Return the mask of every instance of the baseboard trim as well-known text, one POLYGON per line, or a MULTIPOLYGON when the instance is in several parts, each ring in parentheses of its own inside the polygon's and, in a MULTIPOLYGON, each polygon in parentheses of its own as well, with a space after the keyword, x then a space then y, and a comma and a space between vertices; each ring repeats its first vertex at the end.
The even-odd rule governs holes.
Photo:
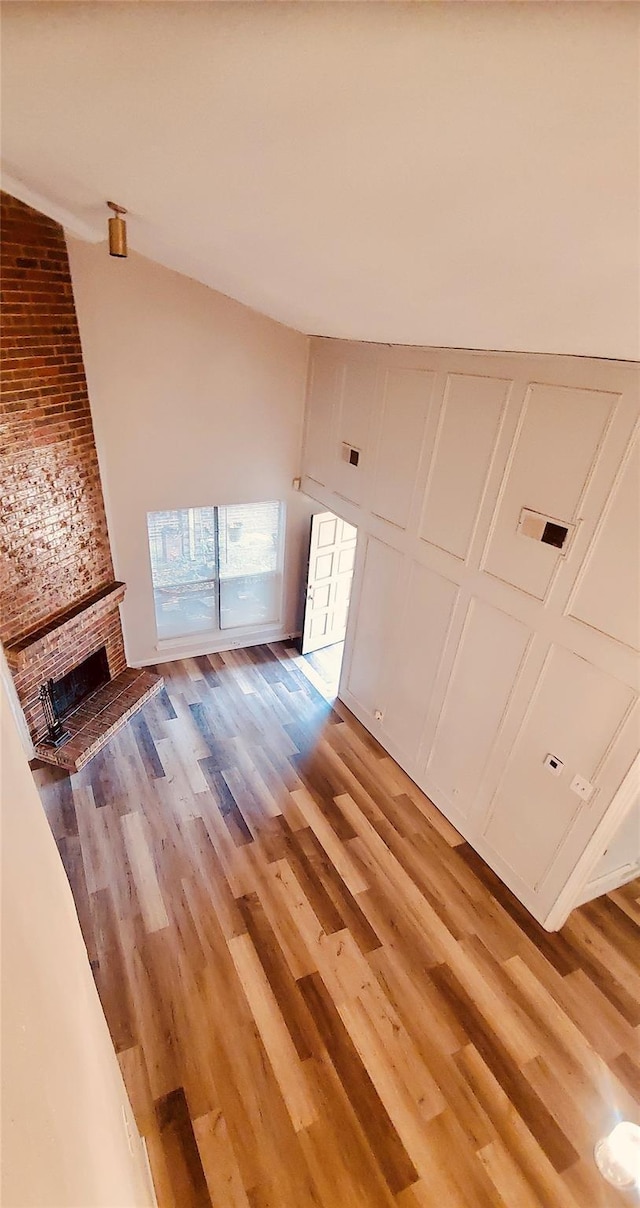
POLYGON ((257 645, 265 645, 276 642, 286 642, 298 639, 301 633, 272 629, 263 631, 254 631, 239 637, 226 637, 199 635, 184 642, 158 642, 155 654, 144 658, 129 658, 129 664, 136 667, 150 666, 215 653, 247 648, 257 645))
POLYGON ((616 868, 608 873, 601 876, 586 884, 576 900, 575 907, 582 905, 599 897, 620 888, 636 877, 640 875, 640 863, 636 862, 616 868))
POLYGON ((156 1190, 152 1172, 151 1164, 148 1151, 148 1147, 146 1139, 143 1135, 139 1135, 143 1157, 143 1161, 147 1176, 149 1190, 151 1195, 151 1208, 159 1208, 156 1190))

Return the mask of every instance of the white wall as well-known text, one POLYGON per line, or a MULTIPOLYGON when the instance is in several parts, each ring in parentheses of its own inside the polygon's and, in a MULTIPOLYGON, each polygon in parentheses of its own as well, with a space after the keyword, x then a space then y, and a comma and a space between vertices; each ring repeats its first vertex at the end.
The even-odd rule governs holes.
POLYGON ((578 902, 586 902, 623 884, 640 874, 640 797, 627 814, 603 853, 592 869, 587 882, 577 898, 578 902))
POLYGON ((313 340, 302 487, 315 498, 358 526, 360 537, 340 695, 539 919, 545 920, 628 771, 638 746, 637 650, 640 615, 638 548, 638 442, 631 443, 638 420, 637 366, 585 359, 415 349, 313 340), (515 532, 522 506, 577 526, 566 555, 515 532), (577 773, 596 787, 586 803, 568 787, 577 773), (542 767, 546 753, 555 753, 566 765, 556 780, 542 767), (342 455, 342 441, 361 449, 360 466, 350 466, 342 455))
POLYGON ((253 640, 261 641, 300 630, 300 577, 308 546, 309 501, 291 489, 292 479, 299 474, 308 348, 308 339, 191 280, 131 253, 127 260, 110 259, 105 245, 92 245, 69 239, 69 256, 104 491, 116 576, 128 584, 122 612, 127 657, 135 665, 253 640), (265 632, 227 631, 223 641, 192 640, 188 646, 156 647, 155 622, 146 530, 147 511, 276 499, 286 502, 288 519, 282 624, 265 632))
POLYGON ((69 886, 37 793, 3 685, 0 681, 0 767, 2 830, 2 1158, 1 1201, 8 1208, 142 1208, 153 1203, 145 1162, 118 1065, 91 973, 69 886), (126 1112, 135 1153, 130 1152, 122 1111, 126 1112))

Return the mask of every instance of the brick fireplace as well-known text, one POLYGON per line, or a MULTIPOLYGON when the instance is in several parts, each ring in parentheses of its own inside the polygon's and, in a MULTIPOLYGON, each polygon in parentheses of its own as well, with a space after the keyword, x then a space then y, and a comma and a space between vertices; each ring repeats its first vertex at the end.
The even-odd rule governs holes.
POLYGON ((119 611, 126 587, 114 578, 100 476, 64 234, 60 225, 2 193, 2 365, 0 477, 0 637, 38 757, 74 770, 82 766, 150 695, 162 688, 162 680, 150 672, 127 668, 119 611), (65 718, 64 728, 72 733, 70 741, 55 750, 44 743, 46 725, 39 694, 42 683, 59 679, 104 647, 109 679, 65 718))

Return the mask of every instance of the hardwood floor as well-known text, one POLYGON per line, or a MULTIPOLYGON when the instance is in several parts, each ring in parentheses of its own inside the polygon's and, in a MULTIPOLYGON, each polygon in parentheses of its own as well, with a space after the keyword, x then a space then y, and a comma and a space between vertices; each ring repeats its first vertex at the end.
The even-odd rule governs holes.
POLYGON ((544 933, 418 789, 341 705, 337 712, 315 691, 293 651, 274 645, 162 665, 167 688, 78 775, 40 767, 35 775, 71 883, 94 974, 140 1130, 147 1141, 161 1208, 433 1208, 590 1208, 639 1202, 612 1190, 597 1173, 593 1145, 621 1117, 640 1121, 640 977, 637 966, 638 882, 580 909, 557 935, 544 933))
POLYGON ((307 665, 312 668, 315 673, 312 680, 326 699, 333 701, 337 695, 338 691, 344 651, 344 641, 342 641, 320 649, 304 656, 307 665))

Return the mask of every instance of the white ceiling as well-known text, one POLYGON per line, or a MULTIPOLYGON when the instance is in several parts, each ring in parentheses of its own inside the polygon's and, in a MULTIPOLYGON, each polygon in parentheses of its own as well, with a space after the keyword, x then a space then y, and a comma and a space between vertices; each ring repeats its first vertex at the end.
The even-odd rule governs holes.
POLYGON ((106 224, 106 197, 130 207, 129 242, 136 250, 305 332, 372 341, 557 352, 628 358, 639 356, 638 8, 636 4, 331 3, 10 3, 3 5, 2 156, 8 172, 89 223, 106 224))

